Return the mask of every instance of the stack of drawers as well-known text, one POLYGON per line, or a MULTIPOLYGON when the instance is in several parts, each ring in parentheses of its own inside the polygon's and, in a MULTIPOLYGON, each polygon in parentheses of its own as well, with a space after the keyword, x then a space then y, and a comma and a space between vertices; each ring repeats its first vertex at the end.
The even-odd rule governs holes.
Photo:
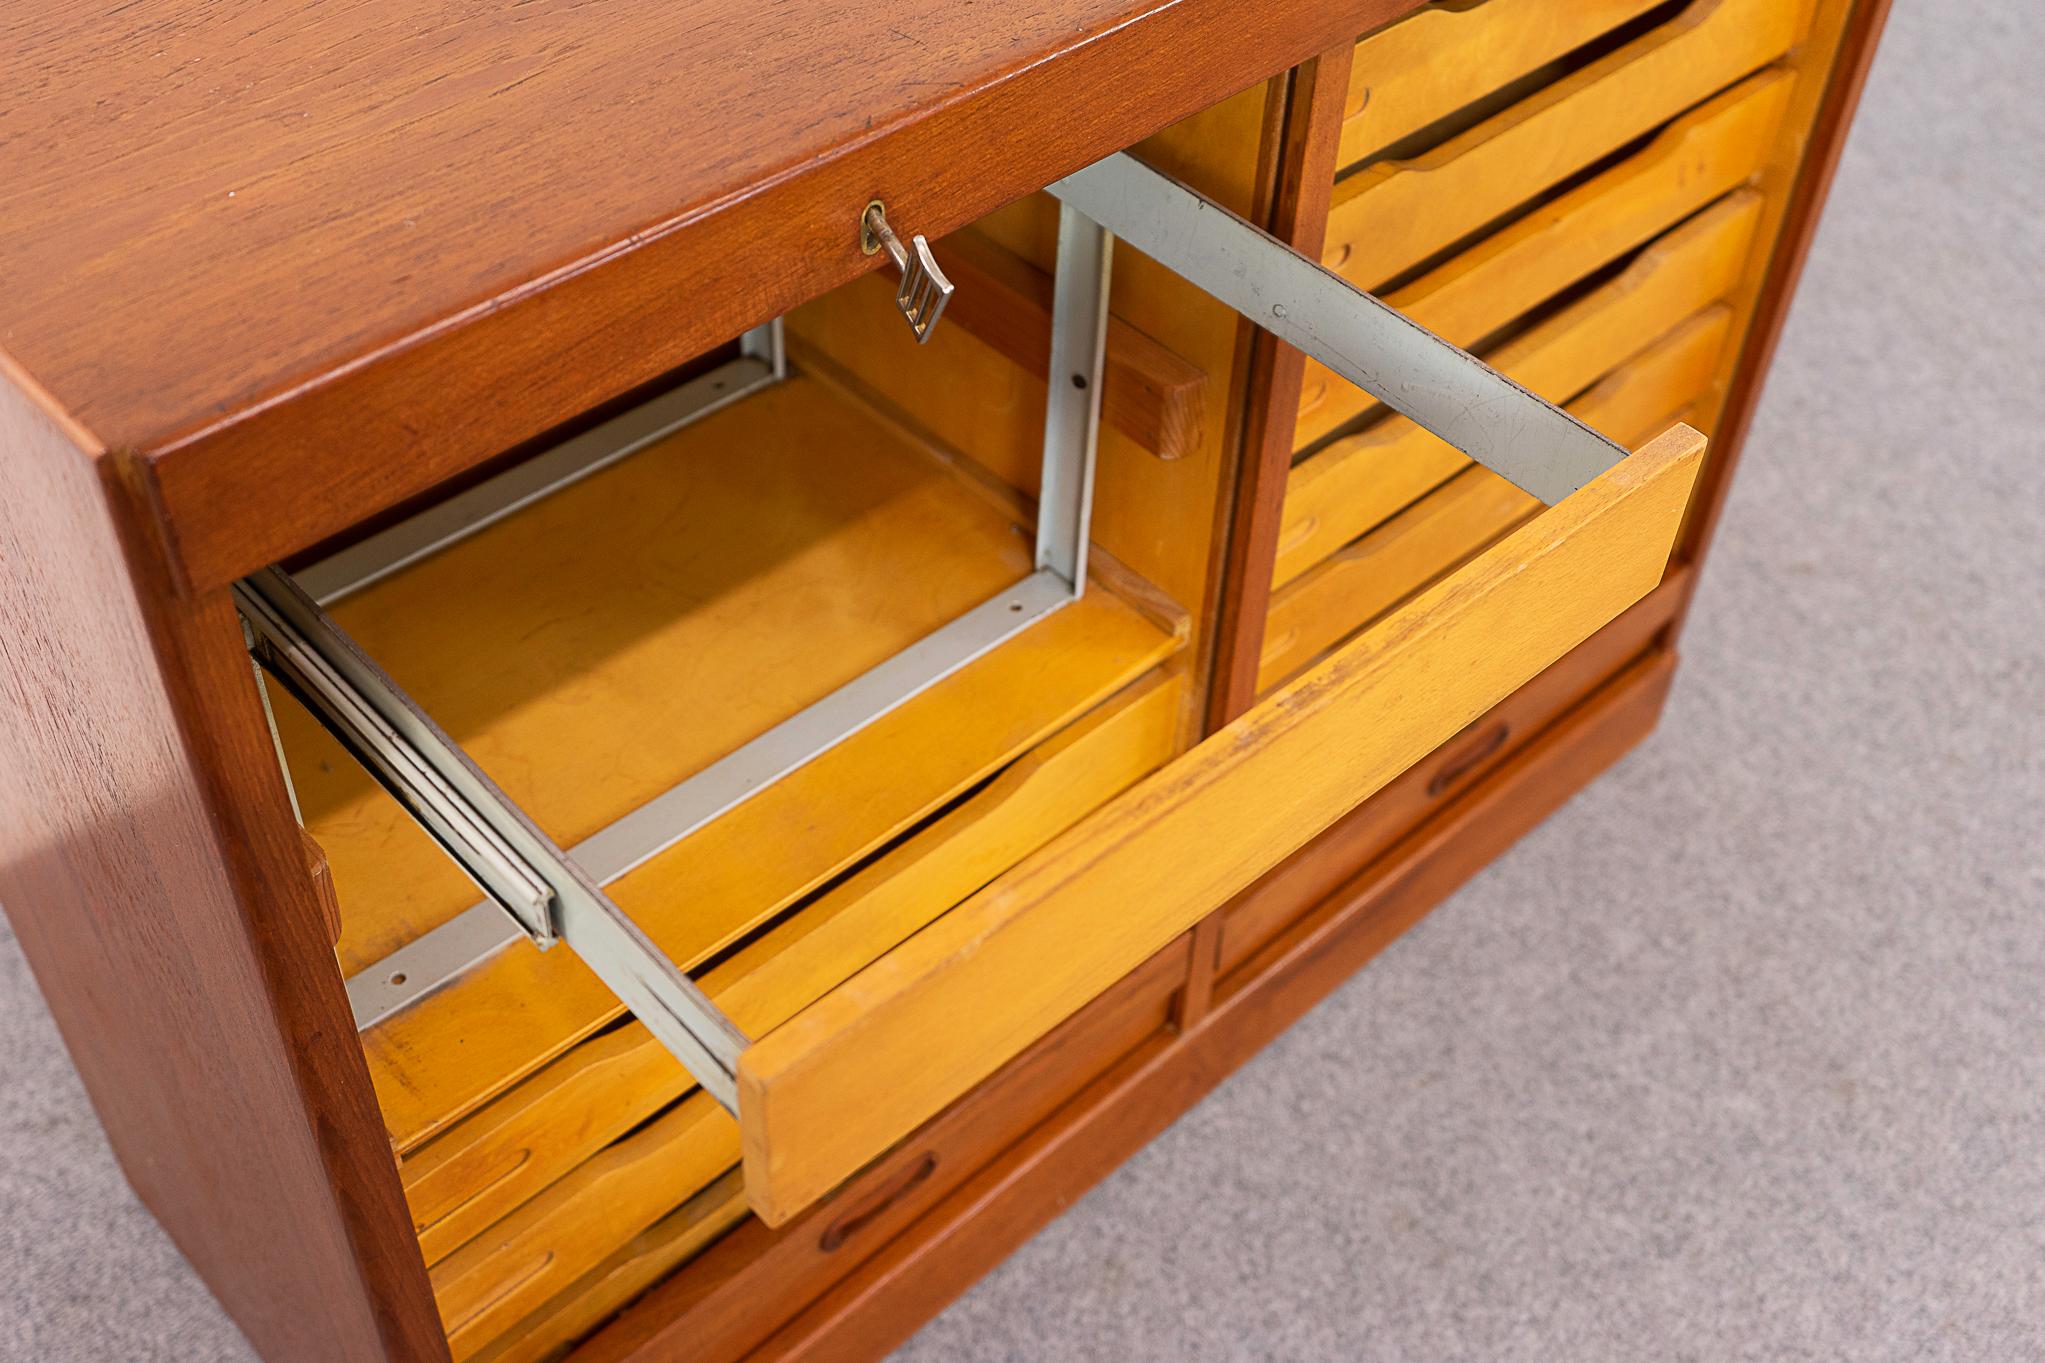
MULTIPOLYGON (((1628 0, 1562 5, 1533 0, 1493 0, 1481 5, 1429 9, 1361 40, 1355 52, 1326 241, 1325 264, 1631 449, 1678 419, 1711 431, 1702 403, 1735 336, 1728 299, 1748 276, 1763 199, 1751 185, 1768 163, 1795 79, 1778 61, 1800 40, 1810 7, 1801 0, 1694 0, 1675 6, 1628 0)), ((1310 361, 1301 398, 1257 686, 1268 691, 1423 587, 1467 561, 1539 509, 1533 499, 1310 361)))

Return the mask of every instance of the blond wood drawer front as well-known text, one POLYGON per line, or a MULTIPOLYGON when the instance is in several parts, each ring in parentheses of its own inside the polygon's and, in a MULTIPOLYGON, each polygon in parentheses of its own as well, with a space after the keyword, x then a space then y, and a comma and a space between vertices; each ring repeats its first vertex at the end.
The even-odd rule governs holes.
MULTIPOLYGON (((1486 469, 1475 467, 1424 432, 1411 428, 1430 448, 1411 450, 1388 447, 1382 453, 1402 455, 1409 466, 1444 460, 1453 471, 1436 487, 1273 595, 1268 615, 1258 683, 1260 691, 1281 682, 1333 644, 1471 556, 1539 509, 1539 503, 1486 469)), ((1712 377, 1729 330, 1731 309, 1718 304, 1684 321, 1577 397, 1581 384, 1556 392, 1537 386, 1544 396, 1569 400, 1567 410, 1615 438, 1639 444, 1688 416, 1712 377)), ((1406 476, 1396 460, 1387 459, 1387 475, 1406 476)))
POLYGON ((1694 0, 1677 17, 1416 158, 1378 162, 1338 182, 1331 207, 1324 255, 1330 265, 1365 287, 1377 287, 1531 200, 1789 50, 1802 29, 1809 0, 1694 0))
MULTIPOLYGON (((1753 177, 1761 168, 1795 79, 1787 71, 1772 69, 1749 78, 1660 130, 1644 147, 1386 297, 1387 302, 1458 345, 1473 346, 1753 177)), ((1306 446, 1367 415, 1378 404, 1318 364, 1309 363, 1304 378, 1294 443, 1306 446)))
POLYGON ((1701 457, 1704 438, 1682 425, 1617 461, 1579 447, 1589 429, 1180 186, 1119 157, 1051 187, 1061 200, 1167 266, 1530 490, 1551 507, 1193 751, 1143 782, 741 1054, 738 1081, 748 1199, 770 1223, 792 1216, 955 1099, 1120 976, 1640 598, 1661 580, 1701 457), (1584 481, 1559 466, 1588 457, 1602 470, 1584 481))
POLYGON ((1661 579, 1703 450, 1703 437, 1681 426, 1662 436, 1388 618, 1344 649, 744 1052, 739 1070, 747 1185, 753 1207, 772 1222, 792 1215, 892 1144, 1128 970, 1652 589, 1661 579))
MULTIPOLYGON (((612 1249, 619 1230, 646 1226, 741 1157, 737 1129, 639 1023, 632 1022, 579 1046, 406 1160, 403 1171, 443 1313, 459 1345, 489 1334, 586 1272, 612 1249), (596 1155, 598 1148, 645 1122, 646 1126, 596 1155)), ((770 1031, 1087 812, 1166 760, 1180 707, 1180 682, 1152 676, 1127 689, 1021 760, 969 800, 704 975, 703 988, 748 1033, 770 1031)))
POLYGON ((1343 116, 1338 164, 1350 166, 1651 10, 1661 0, 1484 0, 1431 6, 1358 41, 1343 116))

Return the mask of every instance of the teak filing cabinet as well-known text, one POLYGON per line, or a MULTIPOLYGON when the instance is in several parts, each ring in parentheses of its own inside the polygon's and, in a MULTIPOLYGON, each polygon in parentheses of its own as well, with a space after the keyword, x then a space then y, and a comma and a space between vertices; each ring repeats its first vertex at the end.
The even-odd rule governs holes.
POLYGON ((1683 617, 1881 23, 1880 0, 1042 0, 1034 5, 300 4, 231 0, 131 7, 24 0, 0 25, 0 762, 0 895, 129 1179, 263 1357, 282 1363, 876 1359, 1655 725, 1683 617))

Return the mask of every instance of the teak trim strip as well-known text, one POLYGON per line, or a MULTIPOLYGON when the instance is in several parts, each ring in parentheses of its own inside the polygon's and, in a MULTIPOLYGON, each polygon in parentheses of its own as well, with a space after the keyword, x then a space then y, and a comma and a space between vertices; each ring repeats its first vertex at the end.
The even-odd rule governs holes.
POLYGON ((174 599, 145 570, 156 552, 114 460, 81 458, 77 436, 0 355, 0 581, 0 790, 0 896, 127 1180, 263 1357, 300 1363, 444 1363, 448 1355, 360 1048, 351 1035, 328 923, 278 769, 238 626, 224 593, 198 602, 174 599))
MULTIPOLYGON (((1259 328, 1254 331, 1249 369, 1251 395, 1227 541, 1207 724, 1210 733, 1247 711, 1254 696, 1306 362, 1304 354, 1259 328)), ((1336 151, 1355 44, 1346 41, 1296 71, 1285 118, 1276 201, 1269 224, 1270 233, 1310 259, 1319 259, 1325 238, 1336 151)))

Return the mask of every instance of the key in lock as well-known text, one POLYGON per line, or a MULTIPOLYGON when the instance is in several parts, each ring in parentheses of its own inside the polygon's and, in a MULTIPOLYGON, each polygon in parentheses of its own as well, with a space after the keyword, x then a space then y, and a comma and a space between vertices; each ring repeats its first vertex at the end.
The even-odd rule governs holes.
POLYGON ((867 205, 861 217, 861 245, 868 256, 884 250, 902 274, 895 297, 898 309, 909 323, 919 344, 927 343, 955 288, 939 267, 924 236, 916 233, 906 247, 887 223, 883 202, 876 199, 867 205))

